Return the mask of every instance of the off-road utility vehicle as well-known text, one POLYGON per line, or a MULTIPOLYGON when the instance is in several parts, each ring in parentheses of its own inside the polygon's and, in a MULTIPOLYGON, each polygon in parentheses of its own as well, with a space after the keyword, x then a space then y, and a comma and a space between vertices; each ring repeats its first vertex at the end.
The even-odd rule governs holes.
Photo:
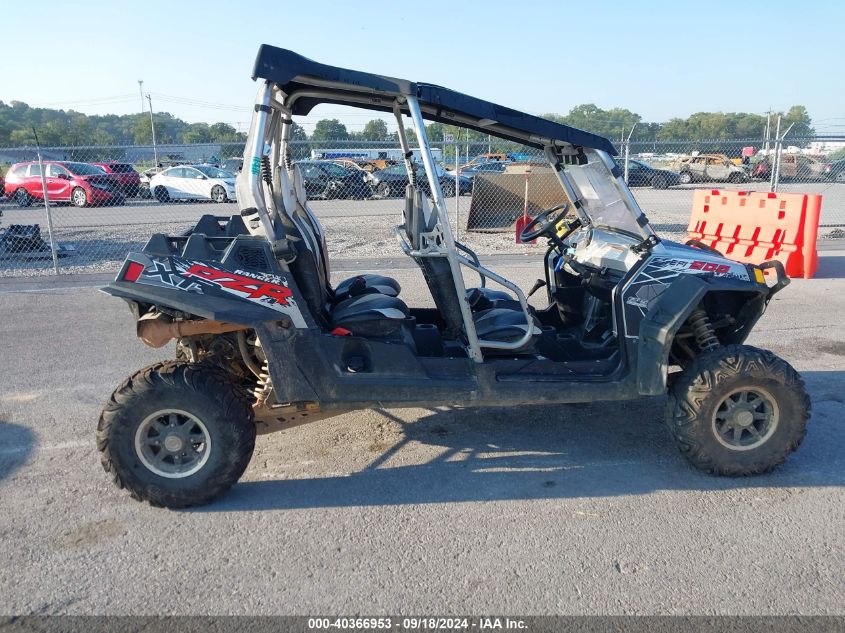
POLYGON ((730 260, 698 243, 681 244, 659 239, 638 206, 613 159, 614 147, 604 138, 439 87, 320 64, 289 51, 265 45, 259 51, 252 77, 260 82, 237 191, 240 214, 227 219, 204 216, 187 236, 153 235, 141 252, 130 252, 115 281, 103 290, 130 303, 139 338, 157 348, 176 338, 176 358, 140 370, 115 389, 99 420, 98 443, 105 469, 136 498, 172 508, 208 503, 235 483, 249 463, 257 434, 368 407, 525 405, 621 400, 669 394, 666 419, 684 455, 697 467, 716 474, 742 475, 766 472, 781 463, 803 440, 810 400, 795 369, 771 353, 742 344, 772 297, 789 282, 777 261, 755 267, 730 260), (394 113, 410 176, 401 223, 394 228, 399 247, 420 266, 435 307, 408 307, 395 279, 363 274, 339 282, 331 278, 326 236, 308 204, 301 175, 290 156, 292 116, 305 115, 322 102, 394 113), (544 237, 548 243, 542 267, 547 306, 535 309, 518 286, 480 264, 473 251, 454 239, 424 124, 425 119, 464 127, 543 151, 569 203, 541 212, 523 229, 523 241, 544 237), (416 136, 431 197, 422 195, 405 122, 416 136), (467 285, 465 270, 480 278, 480 288, 467 285))

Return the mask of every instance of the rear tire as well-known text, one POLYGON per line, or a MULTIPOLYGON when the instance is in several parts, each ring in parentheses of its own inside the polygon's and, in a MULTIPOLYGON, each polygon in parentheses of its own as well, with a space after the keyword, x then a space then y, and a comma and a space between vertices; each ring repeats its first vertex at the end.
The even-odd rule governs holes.
POLYGON ((456 192, 455 184, 447 181, 442 185, 442 189, 444 197, 454 197, 456 192))
POLYGON ((692 183, 693 179, 691 172, 685 171, 680 173, 679 178, 679 182, 682 184, 688 184, 692 183))
POLYGON ((25 189, 19 189, 14 193, 14 198, 16 202, 20 207, 25 208, 31 206, 32 202, 32 198, 25 189))
POLYGON ((214 202, 219 203, 224 203, 228 201, 228 199, 225 190, 222 186, 217 185, 212 188, 211 193, 211 198, 214 202))
POLYGON ((684 456, 697 468, 715 475, 743 476, 769 472, 784 462, 788 455, 798 448, 805 435, 811 404, 800 375, 787 362, 768 351, 742 345, 730 345, 702 354, 686 367, 671 384, 666 413, 666 422, 684 456))
POLYGON ((157 200, 161 203, 165 203, 170 201, 170 196, 168 191, 166 187, 162 186, 157 186, 154 191, 154 195, 157 200))
POLYGON ((161 507, 178 508, 207 504, 228 490, 240 477, 249 463, 254 447, 256 432, 252 410, 242 391, 225 372, 212 366, 168 360, 140 370, 117 388, 102 411, 98 426, 97 441, 103 467, 119 488, 126 488, 133 498, 161 507))
POLYGON ((730 183, 741 183, 745 181, 745 176, 737 172, 734 172, 729 175, 729 179, 728 179, 730 183))

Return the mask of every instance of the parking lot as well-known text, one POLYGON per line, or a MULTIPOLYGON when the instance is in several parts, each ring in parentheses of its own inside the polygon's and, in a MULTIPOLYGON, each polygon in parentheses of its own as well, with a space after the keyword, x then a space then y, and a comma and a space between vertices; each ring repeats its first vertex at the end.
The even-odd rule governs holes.
MULTIPOLYGON (((0 392, 0 540, 4 545, 0 579, 0 613, 138 614, 441 613, 556 614, 834 614, 845 605, 843 511, 845 504, 845 344, 845 250, 822 250, 818 279, 796 281, 776 297, 748 342, 781 354, 801 371, 812 399, 813 416, 803 445, 776 473, 747 479, 713 478, 689 467, 662 426, 662 399, 617 404, 470 410, 437 407, 356 412, 259 438, 254 458, 240 484, 213 505, 185 513, 154 509, 115 489, 99 465, 93 436, 100 407, 116 384, 138 368, 172 352, 147 350, 136 338, 126 305, 96 291, 109 274, 0 280, 0 341, 6 361, 0 392)), ((421 276, 406 259, 344 259, 335 264, 337 276, 365 270, 391 270, 403 285, 402 297, 412 305, 426 302, 421 276)), ((527 288, 539 274, 539 248, 529 256, 500 255, 489 261, 494 269, 527 288)), ((207 206, 129 207, 87 211, 127 218, 130 213, 202 213, 207 206)), ((323 218, 353 232, 358 222, 321 210, 323 218)), ((395 207, 396 201, 359 204, 369 209, 395 207)))
MULTIPOLYGON (((61 271, 72 273, 114 271, 120 265, 127 251, 140 248, 153 232, 179 232, 191 227, 202 214, 229 215, 239 213, 235 203, 224 204, 187 202, 161 204, 155 201, 131 199, 124 205, 113 207, 79 208, 65 205, 52 208, 54 230, 57 242, 76 245, 76 254, 60 260, 61 271)), ((402 215, 401 198, 358 200, 314 200, 309 203, 327 231, 332 256, 350 258, 381 256, 399 253, 392 229, 402 215)), ((695 188, 767 191, 766 183, 755 182, 742 185, 719 183, 698 184, 661 190, 639 187, 632 190, 654 226, 663 236, 682 240, 688 223, 695 188)), ((448 199, 450 219, 461 240, 482 254, 513 253, 532 253, 542 247, 515 244, 512 230, 506 228, 500 232, 467 231, 467 220, 472 201, 470 196, 448 199)), ((823 199, 819 234, 821 239, 843 237, 845 231, 845 183, 791 183, 780 186, 783 192, 821 193, 823 199)), ((7 201, 0 204, 2 226, 13 224, 40 224, 43 238, 47 236, 46 212, 42 206, 22 208, 7 201)), ((0 258, 0 275, 42 274, 52 270, 47 252, 44 258, 28 260, 12 257, 0 258)))

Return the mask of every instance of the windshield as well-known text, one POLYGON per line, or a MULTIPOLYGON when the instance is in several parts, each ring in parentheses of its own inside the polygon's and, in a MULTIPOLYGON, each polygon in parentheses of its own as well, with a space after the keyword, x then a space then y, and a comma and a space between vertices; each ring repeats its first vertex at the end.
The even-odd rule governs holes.
POLYGON ((63 163, 63 166, 69 170, 72 173, 76 175, 101 175, 106 173, 105 170, 97 166, 85 163, 63 163))
POLYGON ((343 178, 349 174, 349 170, 334 163, 330 163, 321 163, 320 165, 331 177, 336 178, 343 178))
POLYGON ((653 232, 630 194, 618 178, 614 177, 596 150, 587 150, 588 163, 584 165, 567 166, 565 171, 583 204, 582 210, 589 218, 592 226, 624 232, 642 239, 649 237, 653 232), (642 217, 643 226, 638 222, 642 217))
POLYGON ((211 166, 203 165, 194 165, 193 168, 210 178, 223 179, 234 179, 235 175, 231 172, 211 166))

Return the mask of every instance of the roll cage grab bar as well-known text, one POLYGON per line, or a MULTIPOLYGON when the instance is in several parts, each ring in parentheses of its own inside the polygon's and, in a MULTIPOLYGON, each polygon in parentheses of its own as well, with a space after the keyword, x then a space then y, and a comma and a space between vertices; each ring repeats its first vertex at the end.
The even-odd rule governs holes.
MULTIPOLYGON (((484 362, 482 348, 516 350, 526 345, 533 336, 535 325, 525 294, 517 285, 481 265, 474 253, 454 240, 442 189, 428 141, 422 111, 415 95, 403 95, 394 99, 392 108, 398 127, 400 144, 403 152, 410 183, 416 185, 416 176, 403 119, 402 104, 406 105, 418 144, 433 202, 434 228, 425 248, 415 249, 405 240, 406 225, 402 224, 395 227, 396 238, 406 255, 417 258, 439 257, 446 258, 449 264, 456 293, 459 297, 468 355, 474 362, 484 362), (460 266, 472 269, 484 279, 489 279, 512 291, 517 296, 526 324, 525 334, 517 341, 507 342, 480 339, 477 334, 470 306, 466 299, 467 292, 460 266), (468 253, 472 258, 462 255, 459 250, 468 253)), ((246 216, 257 215, 261 226, 276 255, 291 262, 290 252, 276 203, 279 194, 287 206, 289 192, 275 191, 264 176, 266 162, 270 162, 274 173, 278 167, 291 168, 289 141, 292 126, 291 115, 293 101, 303 96, 318 96, 321 91, 317 89, 286 95, 267 80, 260 84, 245 149, 243 172, 247 174, 246 187, 241 204, 242 214, 246 216), (280 124, 281 132, 276 134, 280 124)), ((561 156, 573 151, 551 142, 545 147, 546 157, 553 166, 564 190, 577 209, 580 205, 576 190, 563 170, 561 156)), ((277 188, 280 184, 279 178, 273 177, 271 182, 277 188)))

